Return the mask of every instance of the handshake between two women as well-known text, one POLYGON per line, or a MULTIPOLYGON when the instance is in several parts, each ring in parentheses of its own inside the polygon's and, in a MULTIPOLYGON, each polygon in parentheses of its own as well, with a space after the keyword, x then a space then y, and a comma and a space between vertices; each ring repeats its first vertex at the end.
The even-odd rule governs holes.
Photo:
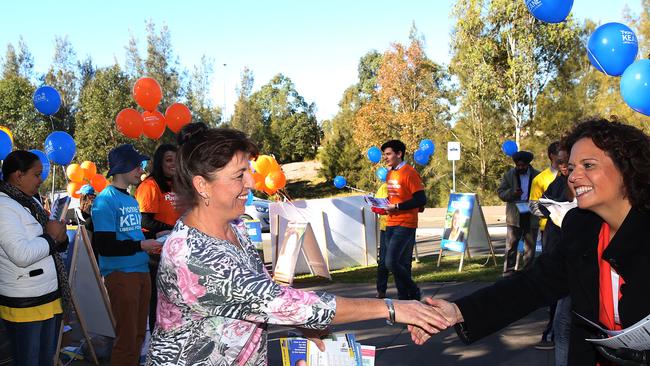
POLYGON ((432 297, 427 297, 422 300, 423 303, 433 308, 440 317, 444 318, 444 321, 438 321, 431 327, 426 328, 416 325, 408 325, 407 328, 411 334, 411 337, 414 343, 418 345, 422 345, 433 335, 447 328, 463 322, 462 314, 456 304, 440 299, 435 299, 432 297))

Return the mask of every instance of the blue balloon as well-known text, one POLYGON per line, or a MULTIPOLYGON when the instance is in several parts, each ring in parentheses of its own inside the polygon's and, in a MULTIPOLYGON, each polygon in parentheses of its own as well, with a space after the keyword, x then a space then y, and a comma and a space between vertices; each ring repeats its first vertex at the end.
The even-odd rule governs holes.
POLYGON ((43 169, 41 174, 41 178, 44 182, 45 181, 49 175, 50 167, 51 167, 50 162, 47 157, 45 153, 39 150, 34 149, 32 150, 28 150, 38 156, 40 161, 41 161, 43 169))
POLYGON ((623 24, 614 22, 601 25, 593 32, 589 39, 587 47, 588 53, 588 57, 592 65, 605 74, 611 76, 618 76, 622 75, 626 68, 634 62, 638 52, 638 43, 636 35, 630 28, 623 24))
POLYGON ((247 199, 245 203, 245 206, 249 206, 253 204, 254 197, 253 194, 252 190, 249 190, 248 193, 247 199))
POLYGON ((650 59, 643 59, 635 62, 626 69, 621 78, 620 85, 621 94, 624 101, 634 110, 645 115, 650 116, 650 59))
POLYGON ((387 177, 388 171, 388 169, 384 167, 379 167, 376 171, 376 173, 375 173, 377 177, 380 181, 385 182, 387 177))
POLYGON ((44 85, 46 86, 39 87, 35 92, 33 96, 33 103, 36 109, 41 113, 45 115, 52 115, 56 113, 59 109, 61 104, 61 98, 57 90, 50 86, 44 85))
POLYGON ((428 162, 430 156, 423 150, 419 149, 414 152, 414 159, 417 164, 422 165, 426 165, 428 162))
POLYGON ((382 155, 382 151, 377 147, 373 146, 368 149, 367 154, 368 159, 373 163, 378 163, 381 159, 382 155))
POLYGON ((528 9, 534 17, 541 21, 548 23, 559 23, 565 20, 568 16, 572 8, 573 0, 526 0, 525 2, 528 9))
POLYGON ((433 141, 429 139, 424 139, 420 142, 419 147, 419 149, 423 150, 428 156, 430 156, 434 154, 435 150, 435 145, 433 141))
POLYGON ((347 184, 347 183, 346 179, 342 176, 336 176, 333 181, 336 188, 340 189, 344 188, 347 184))
POLYGON ((507 156, 511 156, 517 152, 518 151, 518 147, 515 141, 510 140, 506 140, 502 145, 502 150, 507 156))
POLYGON ((76 145, 72 137, 68 133, 61 131, 54 131, 46 138, 44 146, 45 146, 44 150, 49 160, 57 164, 64 165, 68 165, 73 160, 76 150, 76 145))
POLYGON ((5 131, 0 130, 0 160, 4 160, 7 156, 11 152, 13 147, 12 143, 11 138, 5 131))

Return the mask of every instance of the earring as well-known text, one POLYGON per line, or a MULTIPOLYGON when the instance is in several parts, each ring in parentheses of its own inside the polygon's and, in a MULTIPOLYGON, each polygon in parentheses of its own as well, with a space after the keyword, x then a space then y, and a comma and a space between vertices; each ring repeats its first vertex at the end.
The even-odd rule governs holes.
POLYGON ((210 206, 209 205, 209 202, 210 198, 206 193, 202 192, 201 191, 200 196, 201 196, 206 207, 210 206))

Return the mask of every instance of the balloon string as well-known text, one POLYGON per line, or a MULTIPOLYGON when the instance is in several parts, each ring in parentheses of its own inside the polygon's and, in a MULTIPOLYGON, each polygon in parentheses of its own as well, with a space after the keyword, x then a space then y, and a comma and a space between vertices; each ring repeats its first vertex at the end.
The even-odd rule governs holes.
POLYGON ((51 165, 52 171, 52 182, 51 195, 50 200, 53 201, 54 199, 55 184, 56 170, 56 165, 54 164, 51 165))
POLYGON ((367 194, 371 194, 371 192, 366 191, 347 185, 345 187, 354 191, 356 191, 367 194))
POLYGON ((49 117, 51 124, 52 129, 53 133, 55 131, 54 124, 53 120, 51 115, 47 116, 49 117))
POLYGON ((588 52, 596 62, 598 66, 601 70, 606 76, 612 76, 608 74, 605 69, 600 63, 597 58, 591 51, 587 46, 586 48, 588 52))

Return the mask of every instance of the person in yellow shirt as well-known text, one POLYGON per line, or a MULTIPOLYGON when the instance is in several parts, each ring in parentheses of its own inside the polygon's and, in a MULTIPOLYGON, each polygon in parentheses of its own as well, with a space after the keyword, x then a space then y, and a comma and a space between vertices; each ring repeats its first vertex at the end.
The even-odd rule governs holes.
MULTIPOLYGON (((566 164, 568 160, 568 154, 566 150, 560 147, 560 141, 555 141, 548 146, 547 151, 547 155, 552 165, 545 169, 533 179, 531 186, 530 201, 532 213, 540 217, 540 231, 542 238, 542 252, 548 252, 547 244, 548 238, 545 234, 545 230, 547 219, 542 216, 535 208, 537 207, 536 203, 544 194, 552 182, 560 175, 559 168, 560 164, 566 164)), ((542 340, 535 346, 537 349, 546 350, 554 348, 553 324, 556 304, 550 305, 549 316, 549 320, 546 328, 542 336, 542 340)))

